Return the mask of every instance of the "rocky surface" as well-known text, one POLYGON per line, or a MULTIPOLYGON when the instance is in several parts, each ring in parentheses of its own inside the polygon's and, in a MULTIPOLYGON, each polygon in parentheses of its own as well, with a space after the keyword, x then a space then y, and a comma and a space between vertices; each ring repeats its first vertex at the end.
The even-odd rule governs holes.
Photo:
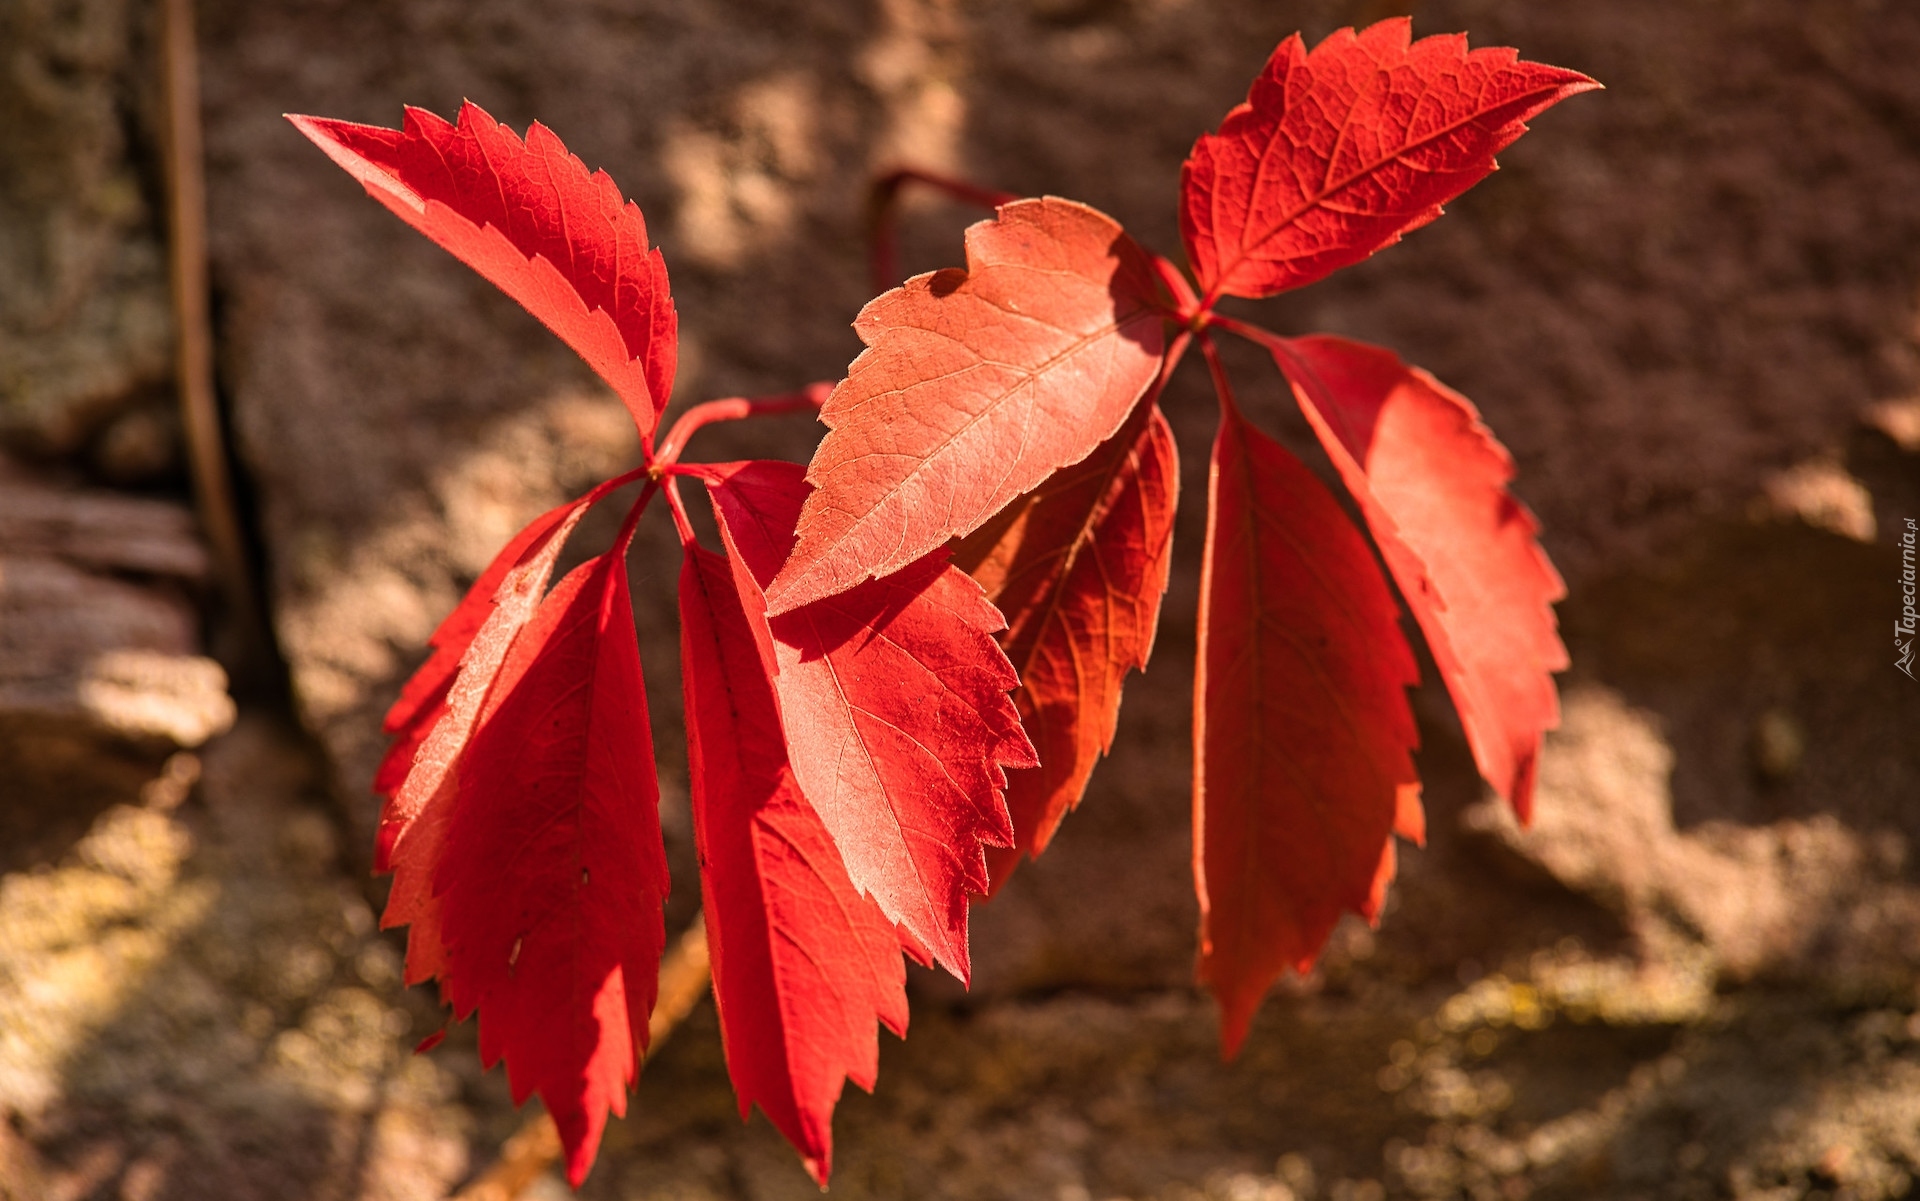
POLYGON ((62 487, 0 464, 0 771, 9 803, 0 814, 4 862, 23 865, 78 834, 92 811, 136 789, 173 749, 197 747, 232 724, 234 711, 223 669, 203 654, 197 596, 207 574, 207 559, 188 510, 175 503, 62 487))
POLYGON ((165 390, 173 358, 160 214, 139 138, 152 97, 147 7, 124 0, 15 0, 0 14, 0 286, 0 440, 37 455, 68 456, 85 451, 98 470, 122 483, 146 483, 175 469, 177 438, 165 390))
POLYGON ((134 798, 105 810, 65 855, 0 882, 0 1099, 11 1119, 0 1139, 0 1196, 27 1201, 91 1198, 426 1198, 438 1196, 467 1163, 457 1079, 406 1053, 409 1018, 396 948, 377 934, 363 885, 341 872, 339 837, 310 754, 284 731, 253 720, 197 757, 181 752, 134 798))

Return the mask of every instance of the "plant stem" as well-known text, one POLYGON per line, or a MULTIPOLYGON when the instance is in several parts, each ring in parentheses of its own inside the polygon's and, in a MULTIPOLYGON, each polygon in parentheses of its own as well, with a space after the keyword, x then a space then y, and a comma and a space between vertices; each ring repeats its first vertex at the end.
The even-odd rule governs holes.
POLYGON ((1177 307, 1176 312, 1179 320, 1187 329, 1196 332, 1206 327, 1213 318, 1210 308, 1203 306, 1185 275, 1177 265, 1162 255, 1154 254, 1152 264, 1161 281, 1174 296, 1177 307))
POLYGON ((1168 381, 1189 348, 1195 336, 1193 330, 1181 329, 1165 352, 1161 369, 1152 387, 1151 394, 1157 403, 1168 381))
POLYGON ((611 551, 618 557, 624 558, 632 542, 639 518, 654 494, 660 489, 660 481, 650 478, 625 516, 611 551))
POLYGON ((169 231, 168 246, 172 308, 176 329, 176 378, 186 453, 200 525, 212 552, 228 622, 237 634, 247 673, 267 673, 273 654, 267 619, 254 586, 224 438, 215 385, 213 332, 210 311, 203 142, 192 0, 162 0, 161 15, 165 177, 169 231))
POLYGON ((677 475, 667 475, 663 481, 670 510, 683 548, 694 545, 697 540, 679 491, 677 475))
POLYGON ((695 406, 682 414, 659 445, 651 461, 651 471, 657 476, 666 474, 666 469, 675 464, 691 436, 704 426, 718 422, 808 410, 818 411, 832 392, 834 384, 822 381, 811 384, 796 392, 761 398, 733 397, 706 402, 695 406))
POLYGON ((1210 324, 1277 353, 1289 354, 1285 346, 1285 340, 1282 336, 1258 326, 1223 315, 1211 315, 1210 324))
POLYGON ((1217 396, 1222 406, 1223 416, 1238 417, 1238 410, 1234 400, 1229 379, 1214 340, 1205 333, 1197 335, 1202 353, 1207 363, 1217 396))
POLYGON ((927 186, 954 199, 989 209, 995 209, 1018 198, 1015 194, 985 188, 935 173, 912 168, 901 168, 875 179, 869 194, 868 217, 873 281, 876 293, 886 291, 897 284, 897 231, 894 219, 900 191, 909 183, 927 186))

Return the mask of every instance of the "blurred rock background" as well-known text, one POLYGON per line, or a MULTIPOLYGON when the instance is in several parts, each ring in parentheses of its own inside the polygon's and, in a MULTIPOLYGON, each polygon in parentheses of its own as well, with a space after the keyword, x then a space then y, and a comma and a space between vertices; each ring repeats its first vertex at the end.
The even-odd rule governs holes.
MULTIPOLYGON (((1275 990, 1240 1061, 1218 1063, 1212 1009, 1189 988, 1195 914, 1187 863, 1188 703, 1201 494, 1190 489, 1155 663, 1130 689, 1116 753, 1052 850, 977 914, 975 992, 917 975, 913 1038, 886 1044, 879 1093, 842 1104, 834 1196, 915 1198, 1903 1197, 1920 1170, 1920 688, 1892 668, 1900 528, 1920 507, 1920 10, 1899 0, 1423 0, 625 0, 295 0, 199 3, 219 382, 286 683, 231 692, 210 646, 211 572, 187 505, 170 365, 154 14, 146 0, 5 0, 0 17, 0 969, 0 1196, 57 1199, 441 1197, 486 1165, 516 1121, 499 1074, 480 1073, 468 1027, 426 1057, 405 1053, 441 1019, 397 982, 400 942, 373 929, 382 886, 366 877, 379 717, 457 594, 522 521, 633 458, 623 411, 537 322, 376 206, 280 119, 289 110, 395 125, 406 102, 448 114, 469 97, 518 129, 539 118, 640 203, 667 255, 685 337, 676 404, 836 377, 857 346, 847 324, 867 294, 862 205, 872 173, 903 162, 1099 205, 1155 249, 1175 251, 1178 164, 1282 38, 1411 11, 1418 33, 1457 30, 1598 76, 1610 89, 1552 110, 1445 219, 1336 279, 1256 308, 1269 323, 1382 341, 1473 397, 1520 463, 1519 488, 1568 580, 1566 718, 1544 761, 1537 825, 1522 833, 1482 795, 1443 694, 1419 694, 1432 844, 1402 851, 1403 877, 1380 930, 1343 926, 1319 971, 1275 990)), ((799 1198, 813 1189, 766 1122, 738 1123, 708 1005, 649 1066, 583 1194, 595 1198, 799 1198)), ((694 907, 666 521, 646 522, 632 564, 682 923, 694 907)), ((969 211, 926 199, 905 213, 905 267, 952 265, 969 211)), ((807 455, 816 427, 797 419, 715 430, 700 455, 807 455)), ((1190 487, 1204 478, 1211 401, 1195 370, 1168 397, 1190 487)), ((1301 440, 1270 367, 1238 357, 1244 403, 1273 432, 1301 440)))

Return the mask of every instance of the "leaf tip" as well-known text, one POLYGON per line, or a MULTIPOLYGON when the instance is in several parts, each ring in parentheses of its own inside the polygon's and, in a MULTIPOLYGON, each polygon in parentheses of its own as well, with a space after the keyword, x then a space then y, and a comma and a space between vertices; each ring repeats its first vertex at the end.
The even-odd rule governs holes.
POLYGON ((817 1157, 803 1154, 802 1161, 803 1168, 823 1193, 827 1192, 831 1171, 831 1152, 827 1150, 817 1157))
POLYGON ((1537 743, 1535 747, 1521 757, 1516 764, 1508 798, 1519 824, 1523 829, 1530 825, 1533 809, 1533 796, 1536 784, 1540 749, 1537 743))
POLYGON ((1252 1018, 1258 1006, 1259 996, 1244 997, 1237 994, 1230 996, 1225 992, 1215 989, 1221 1011, 1221 1062, 1228 1063, 1234 1061, 1242 1050, 1251 1027, 1252 1018))

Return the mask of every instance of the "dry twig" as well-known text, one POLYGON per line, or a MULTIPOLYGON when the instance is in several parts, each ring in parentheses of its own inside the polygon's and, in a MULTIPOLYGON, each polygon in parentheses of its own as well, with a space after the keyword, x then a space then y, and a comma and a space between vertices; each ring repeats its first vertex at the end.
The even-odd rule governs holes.
POLYGON ((201 526, 212 552, 223 596, 248 655, 265 651, 265 629, 252 584, 215 394, 212 326, 210 312, 204 162, 192 0, 161 0, 166 183, 168 198, 170 279, 177 348, 176 374, 187 455, 201 526))

